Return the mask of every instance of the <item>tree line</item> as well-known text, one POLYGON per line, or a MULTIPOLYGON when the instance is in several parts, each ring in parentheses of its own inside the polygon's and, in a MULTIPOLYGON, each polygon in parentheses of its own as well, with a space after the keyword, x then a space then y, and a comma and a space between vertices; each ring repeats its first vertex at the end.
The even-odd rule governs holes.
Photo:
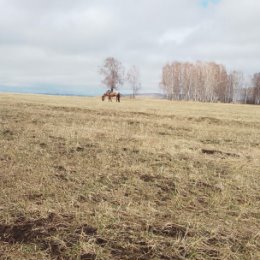
MULTIPOLYGON (((256 73, 248 79, 241 71, 235 71, 227 72, 227 71, 224 65, 213 62, 198 62, 194 63, 186 62, 177 62, 168 63, 163 66, 160 87, 164 93, 166 98, 170 100, 188 100, 206 102, 222 102, 226 103, 235 102, 255 104, 260 104, 260 73, 256 73)), ((141 87, 140 74, 139 70, 136 66, 132 66, 126 73, 123 64, 112 56, 105 59, 99 71, 102 77, 102 83, 112 92, 127 82, 132 91, 132 96, 134 99, 141 87)))
POLYGON ((207 102, 222 102, 226 103, 235 102, 239 102, 255 104, 260 104, 260 73, 256 73, 248 80, 246 80, 244 74, 238 71, 232 71, 228 73, 224 65, 213 62, 198 62, 194 63, 184 62, 173 62, 165 65, 162 69, 162 76, 160 86, 168 100, 189 100, 207 102))

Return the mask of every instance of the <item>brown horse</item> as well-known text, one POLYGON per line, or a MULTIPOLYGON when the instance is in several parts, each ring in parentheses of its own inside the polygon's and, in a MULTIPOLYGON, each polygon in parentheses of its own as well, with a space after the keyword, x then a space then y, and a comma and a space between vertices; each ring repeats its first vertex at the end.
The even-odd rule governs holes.
POLYGON ((107 98, 108 96, 108 101, 112 102, 112 98, 115 97, 116 97, 116 102, 120 102, 120 93, 118 92, 112 92, 109 91, 105 92, 102 96, 102 101, 104 101, 106 96, 107 98))

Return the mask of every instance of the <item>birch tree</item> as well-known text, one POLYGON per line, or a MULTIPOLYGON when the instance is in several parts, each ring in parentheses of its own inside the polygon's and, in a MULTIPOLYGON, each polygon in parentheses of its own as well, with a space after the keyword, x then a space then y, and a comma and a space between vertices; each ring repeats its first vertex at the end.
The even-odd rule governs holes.
POLYGON ((105 84, 108 89, 112 92, 117 89, 118 89, 119 86, 123 84, 124 80, 124 68, 121 62, 116 59, 112 57, 107 57, 109 58, 106 58, 101 68, 100 69, 100 73, 102 77, 103 75, 102 83, 105 84))
POLYGON ((260 73, 255 73, 253 77, 253 95, 254 103, 256 104, 260 104, 260 73))
POLYGON ((127 80, 130 85, 132 92, 132 98, 135 98, 136 96, 136 95, 141 88, 140 75, 140 73, 137 67, 136 66, 132 66, 129 70, 127 74, 127 80))

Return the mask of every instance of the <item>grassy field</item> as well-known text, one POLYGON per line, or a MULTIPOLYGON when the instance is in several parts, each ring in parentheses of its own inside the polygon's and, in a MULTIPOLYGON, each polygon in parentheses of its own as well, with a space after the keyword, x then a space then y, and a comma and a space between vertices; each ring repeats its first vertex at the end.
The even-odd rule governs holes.
POLYGON ((147 260, 151 259, 178 260, 191 259, 256 260, 260 259, 260 106, 199 103, 144 99, 137 100, 123 99, 121 103, 101 102, 100 98, 66 97, 0 94, 0 259, 17 260, 82 259, 125 260, 147 260))

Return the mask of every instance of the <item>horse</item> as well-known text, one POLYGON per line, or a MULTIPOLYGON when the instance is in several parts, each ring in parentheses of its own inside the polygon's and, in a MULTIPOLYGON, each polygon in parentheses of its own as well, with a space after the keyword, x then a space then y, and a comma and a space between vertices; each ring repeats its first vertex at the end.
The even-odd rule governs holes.
POLYGON ((108 101, 112 102, 112 98, 115 97, 116 97, 116 102, 120 102, 120 98, 121 94, 118 92, 112 92, 109 91, 105 92, 102 96, 102 101, 104 101, 106 96, 107 98, 108 96, 108 101))

